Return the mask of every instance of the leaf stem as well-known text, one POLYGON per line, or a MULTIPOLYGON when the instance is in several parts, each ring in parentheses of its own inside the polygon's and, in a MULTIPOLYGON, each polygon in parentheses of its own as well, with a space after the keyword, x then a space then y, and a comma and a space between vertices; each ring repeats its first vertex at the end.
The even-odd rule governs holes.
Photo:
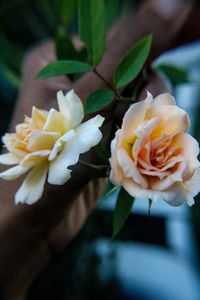
POLYGON ((97 165, 89 163, 85 161, 79 160, 80 163, 87 166, 95 169, 100 170, 108 168, 108 165, 97 165))
POLYGON ((122 100, 123 97, 119 94, 115 87, 111 84, 99 73, 95 67, 94 66, 93 71, 106 85, 114 92, 116 97, 118 100, 122 100))

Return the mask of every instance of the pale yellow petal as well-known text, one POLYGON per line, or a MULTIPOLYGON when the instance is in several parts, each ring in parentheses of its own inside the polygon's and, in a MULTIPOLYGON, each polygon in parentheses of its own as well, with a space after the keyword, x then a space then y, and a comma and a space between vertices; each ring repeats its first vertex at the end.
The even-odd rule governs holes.
POLYGON ((56 142, 59 138, 60 137, 60 133, 56 132, 37 131, 36 131, 35 131, 31 133, 30 136, 27 148, 30 151, 49 150, 51 150, 56 142))
POLYGON ((34 166, 40 163, 42 162, 40 161, 47 160, 49 155, 52 152, 49 150, 41 150, 39 151, 33 152, 25 156, 21 162, 20 161, 20 166, 26 167, 30 167, 29 168, 34 166))
POLYGON ((1 172, 0 174, 0 178, 4 179, 5 180, 13 180, 17 178, 28 171, 29 169, 29 167, 26 167, 18 165, 16 166, 11 168, 6 170, 6 171, 1 172))
POLYGON ((74 139, 76 135, 76 133, 73 129, 71 130, 70 130, 65 134, 58 139, 55 144, 49 156, 49 161, 53 160, 57 155, 60 151, 65 143, 70 141, 74 139))
POLYGON ((54 109, 52 108, 49 112, 45 124, 43 128, 44 131, 53 132, 57 132, 61 134, 62 136, 65 132, 65 128, 64 125, 65 123, 64 116, 60 113, 54 109))
POLYGON ((59 109, 60 113, 65 117, 66 122, 66 126, 67 130, 69 130, 75 128, 80 124, 82 120, 84 115, 83 112, 83 106, 81 101, 79 97, 75 94, 74 90, 69 91, 65 96, 62 91, 60 91, 57 93, 57 97, 59 109))
POLYGON ((71 141, 67 143, 66 144, 62 150, 56 158, 50 162, 49 172, 48 177, 48 181, 50 184, 63 185, 64 183, 70 179, 71 175, 70 176, 71 171, 68 167, 77 163, 78 161, 79 155, 80 153, 78 148, 73 139, 72 141, 71 141))
POLYGON ((18 164, 20 162, 22 158, 15 155, 16 154, 11 153, 7 153, 5 154, 1 154, 0 157, 0 164, 11 165, 18 164))
POLYGON ((48 114, 46 111, 39 109, 37 109, 37 108, 33 106, 32 111, 32 117, 30 127, 31 125, 31 130, 35 130, 42 129, 46 121, 48 114))
POLYGON ((76 138, 77 147, 79 147, 79 150, 81 154, 86 152, 99 143, 102 138, 102 134, 99 128, 102 124, 104 122, 104 118, 102 116, 98 115, 94 117, 78 126, 75 130, 76 134, 76 138))
POLYGON ((17 192, 15 196, 15 202, 16 204, 21 203, 32 204, 39 200, 41 197, 43 192, 44 186, 49 164, 48 162, 44 162, 32 169, 26 178, 17 192))

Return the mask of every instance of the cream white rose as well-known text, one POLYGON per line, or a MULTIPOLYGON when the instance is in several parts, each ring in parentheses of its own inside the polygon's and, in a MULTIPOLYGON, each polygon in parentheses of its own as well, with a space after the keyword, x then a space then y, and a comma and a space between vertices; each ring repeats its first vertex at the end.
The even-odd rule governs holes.
POLYGON ((131 196, 141 198, 149 198, 153 200, 161 198, 168 202, 170 205, 177 206, 186 201, 191 206, 194 202, 193 198, 200 190, 200 164, 197 158, 199 151, 199 147, 197 141, 190 135, 186 133, 190 126, 190 122, 188 116, 185 111, 176 106, 174 98, 169 94, 163 94, 153 99, 151 94, 147 92, 147 97, 144 101, 131 105, 124 117, 121 129, 117 131, 114 139, 111 144, 111 156, 110 160, 111 168, 110 180, 116 185, 122 185, 131 196))
POLYGON ((28 175, 15 195, 15 203, 24 203, 31 204, 35 202, 42 196, 45 181, 48 172, 48 182, 51 184, 62 185, 69 180, 71 176, 68 167, 77 163, 81 153, 85 153, 92 147, 99 143, 102 137, 99 127, 103 124, 104 118, 99 115, 81 124, 84 115, 82 102, 72 89, 65 96, 61 90, 57 94, 57 98, 59 111, 52 108, 49 112, 32 107, 32 118, 25 117, 24 123, 16 125, 16 133, 7 134, 3 137, 3 141, 9 153, 0 155, 0 163, 8 165, 18 164, 0 174, 0 178, 7 180, 12 180, 16 178, 30 170, 28 175))

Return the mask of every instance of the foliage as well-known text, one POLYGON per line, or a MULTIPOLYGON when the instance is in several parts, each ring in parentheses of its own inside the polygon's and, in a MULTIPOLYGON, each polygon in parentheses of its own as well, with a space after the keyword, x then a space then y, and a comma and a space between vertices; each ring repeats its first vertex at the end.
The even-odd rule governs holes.
POLYGON ((175 85, 176 84, 187 83, 188 81, 188 77, 187 72, 183 69, 174 65, 170 64, 160 64, 157 66, 158 70, 159 70, 166 75, 169 80, 175 85))
POLYGON ((102 109, 111 103, 114 97, 114 94, 112 90, 106 89, 99 89, 95 91, 87 97, 84 108, 85 109, 85 113, 92 113, 102 109))
POLYGON ((37 79, 46 78, 63 75, 70 74, 78 73, 83 72, 87 72, 92 70, 92 68, 90 65, 83 62, 72 60, 59 60, 61 61, 56 61, 51 63, 47 65, 38 73, 36 77, 37 79))
POLYGON ((134 198, 129 195, 125 190, 122 187, 118 195, 117 196, 117 201, 114 212, 113 227, 113 237, 115 237, 118 233, 124 224, 130 213, 134 202, 134 198))
POLYGON ((148 56, 150 49, 152 37, 151 35, 150 35, 146 37, 137 42, 121 61, 118 66, 115 72, 114 77, 114 82, 116 87, 119 88, 129 83, 138 75, 142 68, 148 56))

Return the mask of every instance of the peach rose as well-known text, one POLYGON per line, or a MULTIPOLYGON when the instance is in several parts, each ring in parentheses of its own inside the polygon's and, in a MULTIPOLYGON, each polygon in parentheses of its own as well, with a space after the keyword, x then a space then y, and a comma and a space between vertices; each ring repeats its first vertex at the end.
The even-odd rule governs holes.
POLYGON ((80 154, 88 151, 92 147, 99 143, 102 137, 99 127, 103 124, 104 118, 99 115, 81 124, 84 115, 82 102, 72 89, 64 96, 62 91, 58 91, 57 96, 59 111, 52 108, 49 112, 33 107, 31 118, 25 117, 24 123, 16 125, 16 133, 7 134, 3 137, 3 141, 9 153, 0 155, 0 164, 12 165, 16 164, 18 165, 0 173, 0 178, 7 180, 12 180, 16 178, 30 170, 28 175, 15 195, 15 204, 20 202, 30 204, 34 203, 41 197, 43 190, 47 174, 48 172, 48 181, 50 184, 63 185, 71 176, 68 167, 77 163, 80 154))
POLYGON ((186 133, 190 126, 190 122, 187 113, 183 110, 176 106, 174 98, 169 94, 163 94, 153 99, 151 94, 147 92, 147 97, 144 101, 131 105, 124 117, 121 129, 118 130, 114 139, 111 144, 111 156, 110 160, 111 168, 110 180, 116 185, 122 185, 131 196, 141 198, 147 198, 154 200, 161 198, 174 206, 180 206, 185 200, 190 207, 194 202, 193 198, 200 190, 200 163, 197 158, 199 151, 199 147, 197 141, 190 135, 186 133))

